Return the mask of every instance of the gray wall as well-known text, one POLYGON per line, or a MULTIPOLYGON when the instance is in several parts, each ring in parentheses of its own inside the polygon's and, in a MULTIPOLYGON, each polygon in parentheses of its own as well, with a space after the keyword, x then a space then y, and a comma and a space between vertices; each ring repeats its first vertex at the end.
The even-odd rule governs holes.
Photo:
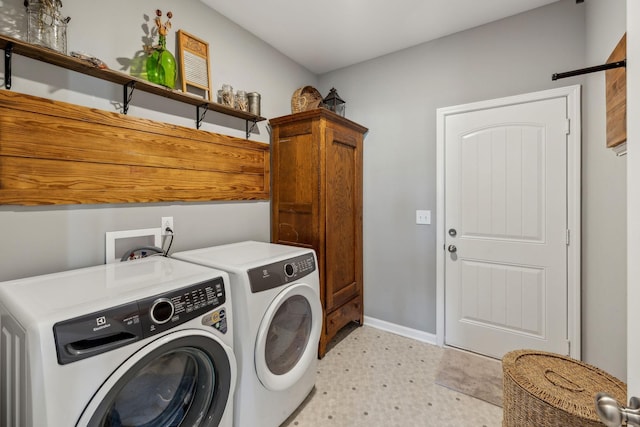
POLYGON ((436 249, 436 147, 436 108, 573 84, 577 82, 551 82, 551 74, 584 66, 584 8, 564 1, 398 52, 321 76, 321 87, 335 86, 347 103, 347 115, 371 129, 365 140, 364 164, 365 308, 367 315, 435 334, 436 249), (430 226, 415 225, 415 209, 431 209, 434 223, 430 226))
MULTIPOLYGON (((636 185, 628 185, 627 190, 628 248, 627 261, 628 284, 627 293, 627 339, 627 374, 628 396, 640 396, 640 391, 640 339, 637 332, 637 320, 636 311, 640 303, 640 265, 637 261, 640 257, 640 188, 636 185)), ((638 59, 640 55, 640 22, 637 18, 640 14, 640 4, 635 0, 626 0, 626 6, 628 43, 627 44, 627 57, 629 61, 627 69, 627 112, 629 117, 640 117, 640 71, 638 59)), ((627 120, 627 127, 629 146, 627 177, 628 182, 640 182, 640 149, 638 145, 640 140, 640 122, 636 120, 627 120)))
MULTIPOLYGON (((320 76, 320 91, 324 93, 334 85, 347 103, 347 116, 371 129, 365 140, 364 163, 365 315, 433 334, 436 330, 436 225, 436 108, 582 83, 584 76, 552 82, 551 74, 603 62, 606 57, 587 48, 586 8, 572 0, 564 0, 538 9, 320 76), (415 226, 415 209, 431 209, 435 225, 415 226)), ((594 275, 583 280, 583 357, 624 378, 624 354, 611 355, 610 348, 624 348, 625 340, 621 334, 610 334, 602 341, 603 328, 596 325, 609 317, 608 329, 624 331, 624 312, 611 316, 610 306, 624 297, 624 178, 624 162, 603 148, 601 135, 591 136, 591 123, 583 129, 585 139, 594 143, 584 146, 586 180, 582 191, 587 197, 583 227, 584 275, 594 275), (616 236, 605 237, 611 220, 603 222, 602 217, 615 218, 616 236), (621 253, 599 256, 610 248, 611 240, 618 240, 621 253), (606 287, 600 280, 607 276, 606 287)), ((594 97, 591 86, 585 86, 583 92, 586 104, 584 122, 597 121, 599 127, 604 126, 604 113, 591 113, 590 103, 603 110, 603 96, 594 97)), ((620 2, 616 0, 605 4, 604 9, 620 2)), ((624 31, 618 25, 613 33, 624 31)), ((602 73, 593 79, 604 79, 602 73)), ((604 52, 612 47, 603 45, 604 52)))
MULTIPOLYGON (((599 366, 606 366, 611 373, 622 379, 626 379, 626 284, 627 207, 626 190, 627 157, 616 157, 612 151, 605 148, 606 142, 605 80, 603 72, 586 76, 583 94, 583 147, 582 176, 583 186, 582 201, 583 239, 582 262, 583 350, 590 363, 599 366)), ((610 54, 624 33, 626 26, 626 0, 586 1, 586 57, 589 64, 596 65, 605 63, 610 54)))
MULTIPOLYGON (((173 216, 176 234, 172 250, 181 250, 245 239, 270 240, 270 206, 268 201, 258 202, 192 203, 73 206, 55 207, 28 207, 0 206, 0 235, 3 243, 0 247, 0 280, 4 280, 102 263, 104 259, 105 231, 160 227, 160 216, 173 216)), ((120 70, 139 54, 142 48, 144 14, 153 20, 155 10, 172 11, 174 16, 168 45, 171 50, 176 30, 182 29, 209 42, 211 62, 211 76, 216 90, 224 83, 249 91, 259 91, 262 95, 262 116, 271 117, 289 114, 291 94, 300 86, 316 84, 318 77, 292 61, 268 45, 198 1, 178 2, 167 0, 157 0, 152 3, 117 0, 102 2, 79 0, 64 0, 62 11, 71 18, 68 33, 69 51, 81 51, 101 58, 111 69, 120 70)), ((14 55, 13 70, 13 91, 119 112, 119 105, 122 101, 122 87, 14 55)), ((196 108, 141 92, 135 92, 129 114, 193 128, 196 108)), ((1 4, 0 31, 22 39, 26 25, 23 2, 19 0, 3 0, 1 4)), ((201 129, 244 138, 244 121, 209 112, 201 129)), ((262 122, 251 138, 262 142, 270 142, 266 122, 262 122)))

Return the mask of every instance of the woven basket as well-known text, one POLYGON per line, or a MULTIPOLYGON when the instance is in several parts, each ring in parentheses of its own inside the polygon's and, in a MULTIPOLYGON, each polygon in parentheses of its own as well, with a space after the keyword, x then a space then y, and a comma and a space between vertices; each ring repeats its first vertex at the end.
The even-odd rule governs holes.
POLYGON ((526 350, 518 350, 506 354, 502 359, 503 373, 503 427, 545 427, 549 426, 578 427, 603 427, 595 411, 595 395, 599 392, 605 392, 624 405, 626 401, 626 384, 597 368, 571 358, 551 353, 526 350))
POLYGON ((322 102, 322 97, 318 90, 311 86, 305 86, 297 89, 294 93, 291 100, 291 105, 292 113, 297 113, 313 109, 318 108, 322 102))

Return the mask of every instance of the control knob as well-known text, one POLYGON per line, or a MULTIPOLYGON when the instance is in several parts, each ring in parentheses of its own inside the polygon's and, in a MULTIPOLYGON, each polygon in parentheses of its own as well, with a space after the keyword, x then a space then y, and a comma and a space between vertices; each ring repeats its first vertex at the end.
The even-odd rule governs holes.
POLYGON ((285 263, 284 269, 285 275, 288 277, 292 277, 295 273, 297 269, 295 268, 294 264, 290 263, 286 264, 285 263))
POLYGON ((152 321, 157 324, 163 324, 169 321, 173 317, 174 311, 174 306, 172 302, 167 298, 160 298, 154 301, 150 309, 150 316, 152 321))

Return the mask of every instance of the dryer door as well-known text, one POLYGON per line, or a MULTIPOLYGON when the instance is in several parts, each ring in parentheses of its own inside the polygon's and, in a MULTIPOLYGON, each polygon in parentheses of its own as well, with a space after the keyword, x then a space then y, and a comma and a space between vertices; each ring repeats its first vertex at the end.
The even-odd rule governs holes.
POLYGON ((317 357, 317 348, 322 326, 322 309, 318 293, 310 285, 297 283, 288 287, 276 296, 267 310, 258 330, 255 352, 255 361, 257 376, 265 387, 271 390, 278 391, 287 389, 300 380, 307 371, 310 365, 317 357))
POLYGON ((113 373, 93 397, 76 425, 93 427, 120 426, 164 426, 169 427, 218 425, 233 394, 235 367, 232 350, 209 334, 198 330, 183 330, 165 335, 139 350, 113 373))

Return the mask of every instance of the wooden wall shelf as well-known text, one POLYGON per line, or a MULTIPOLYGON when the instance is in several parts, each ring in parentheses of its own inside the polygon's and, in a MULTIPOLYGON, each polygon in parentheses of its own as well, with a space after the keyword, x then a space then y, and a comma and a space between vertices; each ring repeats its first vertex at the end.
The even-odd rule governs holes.
POLYGON ((38 46, 0 34, 0 49, 5 50, 5 87, 10 90, 12 72, 11 61, 13 53, 87 75, 91 76, 123 86, 123 96, 124 114, 127 112, 133 89, 139 90, 192 105, 197 107, 196 114, 196 124, 199 129, 205 113, 209 110, 245 120, 247 140, 253 127, 258 122, 266 120, 266 118, 231 108, 218 103, 206 100, 198 96, 176 90, 169 89, 163 86, 117 71, 99 68, 90 62, 59 53, 53 50, 38 46), (251 121, 252 127, 248 127, 251 121))

